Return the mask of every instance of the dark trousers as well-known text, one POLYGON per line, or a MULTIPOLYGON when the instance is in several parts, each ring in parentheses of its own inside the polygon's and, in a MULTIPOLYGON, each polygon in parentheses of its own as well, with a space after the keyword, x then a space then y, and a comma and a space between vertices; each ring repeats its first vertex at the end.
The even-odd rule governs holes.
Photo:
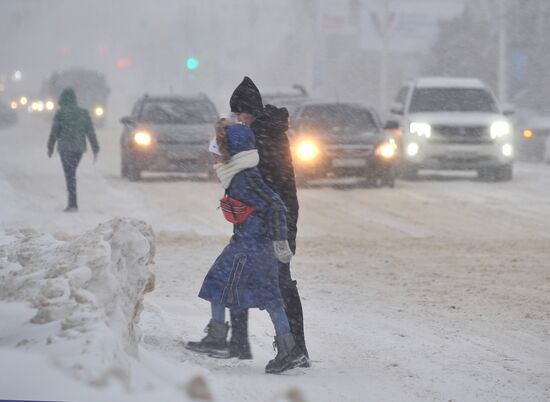
POLYGON ((284 302, 287 315, 292 333, 298 346, 300 346, 303 352, 309 357, 305 342, 303 318, 303 311, 301 301, 297 287, 297 281, 291 279, 290 264, 279 263, 279 286, 284 302))
POLYGON ((77 208, 76 180, 76 170, 79 164, 82 157, 82 153, 78 152, 65 151, 61 151, 60 154, 61 159, 65 177, 68 194, 68 208, 77 208))
MULTIPOLYGON (((298 346, 302 348, 303 352, 309 357, 305 342, 302 305, 295 280, 292 280, 290 270, 290 264, 279 263, 279 286, 284 303, 286 312, 292 333, 298 346)), ((248 321, 248 309, 235 309, 231 311, 231 324, 232 330, 231 339, 231 343, 238 345, 244 341, 248 342, 248 335, 247 331, 248 321)))

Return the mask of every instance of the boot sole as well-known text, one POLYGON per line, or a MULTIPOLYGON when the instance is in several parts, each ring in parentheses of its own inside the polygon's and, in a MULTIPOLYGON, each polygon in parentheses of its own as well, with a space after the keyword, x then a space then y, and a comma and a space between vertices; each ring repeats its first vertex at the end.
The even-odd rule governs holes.
POLYGON ((210 355, 215 354, 217 354, 218 355, 223 353, 223 350, 204 349, 200 348, 196 348, 192 346, 185 345, 184 348, 191 351, 202 354, 205 354, 212 357, 215 357, 210 355))
POLYGON ((306 360, 303 363, 298 366, 300 368, 311 368, 312 365, 310 360, 306 356, 306 360))
POLYGON ((220 359, 231 359, 248 360, 252 360, 253 358, 251 354, 241 355, 231 355, 231 354, 227 352, 223 352, 217 353, 218 352, 214 352, 209 354, 210 357, 220 359))
POLYGON ((213 358, 222 359, 228 359, 233 358, 238 356, 232 356, 228 351, 224 350, 220 350, 218 351, 209 351, 208 356, 213 358))
POLYGON ((306 356, 303 356, 298 359, 291 362, 283 367, 282 369, 278 370, 269 370, 269 372, 266 368, 266 374, 279 374, 298 367, 304 367, 303 365, 308 363, 307 358, 306 356))

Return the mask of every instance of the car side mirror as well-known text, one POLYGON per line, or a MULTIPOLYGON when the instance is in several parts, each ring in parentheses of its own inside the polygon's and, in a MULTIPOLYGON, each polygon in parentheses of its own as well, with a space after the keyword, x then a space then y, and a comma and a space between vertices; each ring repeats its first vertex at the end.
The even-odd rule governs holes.
POLYGON ((515 114, 515 109, 513 105, 508 103, 506 103, 502 105, 502 113, 506 116, 510 116, 515 114))
POLYGON ((394 102, 391 106, 390 109, 391 114, 402 115, 404 114, 404 105, 398 102, 394 102))
POLYGON ((137 124, 135 122, 132 118, 128 117, 122 117, 120 120, 120 122, 124 125, 130 126, 133 127, 137 124))
POLYGON ((385 124, 383 128, 385 130, 396 130, 400 128, 400 125, 398 121, 396 120, 388 120, 385 124))

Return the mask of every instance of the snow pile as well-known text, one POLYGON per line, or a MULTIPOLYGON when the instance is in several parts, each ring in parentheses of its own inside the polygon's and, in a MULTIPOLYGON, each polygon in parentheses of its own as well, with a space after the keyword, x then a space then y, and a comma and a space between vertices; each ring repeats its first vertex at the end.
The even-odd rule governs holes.
POLYGON ((138 357, 139 332, 137 326, 142 308, 144 294, 154 288, 154 276, 149 267, 154 257, 154 236, 151 227, 141 221, 117 218, 99 226, 80 237, 70 240, 61 240, 29 230, 22 230, 0 233, 0 320, 2 324, 0 331, 0 347, 19 350, 51 357, 55 366, 69 373, 77 379, 91 385, 107 385, 110 378, 118 378, 124 384, 129 384, 132 359, 138 357))

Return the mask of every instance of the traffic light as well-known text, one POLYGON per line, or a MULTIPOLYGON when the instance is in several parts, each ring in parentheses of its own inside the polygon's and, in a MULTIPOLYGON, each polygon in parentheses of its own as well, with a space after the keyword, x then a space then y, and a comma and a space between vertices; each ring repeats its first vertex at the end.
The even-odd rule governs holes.
POLYGON ((199 66, 199 61, 198 59, 193 57, 189 57, 187 60, 186 65, 188 70, 194 70, 198 68, 199 66))

